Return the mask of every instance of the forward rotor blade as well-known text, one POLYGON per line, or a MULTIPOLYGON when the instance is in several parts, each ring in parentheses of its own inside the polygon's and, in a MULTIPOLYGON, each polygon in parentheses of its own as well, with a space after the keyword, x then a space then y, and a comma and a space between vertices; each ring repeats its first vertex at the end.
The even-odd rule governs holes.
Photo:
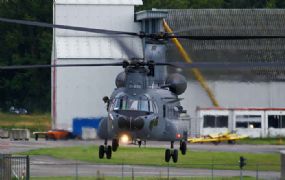
POLYGON ((129 48, 125 42, 123 41, 122 40, 122 39, 115 37, 114 38, 116 41, 126 54, 128 58, 129 59, 138 58, 140 57, 139 54, 137 54, 134 50, 134 49, 129 48))
POLYGON ((13 70, 30 69, 45 69, 59 67, 94 67, 111 66, 122 66, 125 64, 121 63, 103 63, 99 64, 67 64, 49 65, 22 65, 4 66, 0 66, 0 70, 13 70))
MULTIPOLYGON (((51 28, 64 29, 78 31, 94 33, 98 33, 112 35, 127 35, 132 36, 141 37, 139 34, 132 32, 117 31, 111 30, 102 29, 90 28, 73 26, 63 25, 52 24, 40 22, 23 20, 19 20, 4 18, 0 18, 0 22, 3 22, 17 24, 33 26, 40 27, 51 28)), ((115 36, 114 38, 122 48, 122 49, 127 55, 129 59, 135 58, 139 58, 138 54, 135 53, 134 50, 130 49, 120 38, 115 36)))
POLYGON ((123 35, 139 36, 139 34, 132 32, 117 31, 111 30, 99 29, 93 28, 79 27, 75 26, 61 25, 45 23, 41 22, 24 20, 18 20, 14 19, 2 18, 0 16, 0 22, 3 22, 17 24, 33 26, 49 28, 67 29, 68 30, 80 31, 94 33, 112 34, 123 35))

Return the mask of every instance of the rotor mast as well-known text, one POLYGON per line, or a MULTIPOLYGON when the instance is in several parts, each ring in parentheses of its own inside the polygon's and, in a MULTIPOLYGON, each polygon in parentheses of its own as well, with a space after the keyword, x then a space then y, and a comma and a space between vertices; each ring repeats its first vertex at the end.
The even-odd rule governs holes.
MULTIPOLYGON (((160 33, 164 31, 163 26, 163 19, 167 17, 168 12, 164 10, 149 10, 145 11, 141 11, 137 13, 136 14, 136 20, 141 22, 142 27, 142 31, 146 33, 147 34, 156 34, 160 33)), ((165 58, 166 50, 166 40, 162 39, 145 38, 143 44, 144 42, 144 53, 145 59, 154 61, 156 63, 165 63, 166 61, 166 56, 165 58)), ((151 81, 150 77, 148 82, 149 86, 155 84, 159 86, 160 85, 164 85, 164 83, 166 75, 166 67, 162 66, 158 67, 155 67, 154 72, 154 76, 151 81)))

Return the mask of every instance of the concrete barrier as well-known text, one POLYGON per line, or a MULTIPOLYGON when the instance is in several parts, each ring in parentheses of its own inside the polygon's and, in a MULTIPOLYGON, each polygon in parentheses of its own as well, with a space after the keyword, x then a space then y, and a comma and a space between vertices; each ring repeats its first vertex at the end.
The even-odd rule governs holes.
POLYGON ((285 180, 285 151, 281 151, 281 180, 285 180))
POLYGON ((10 132, 10 140, 29 140, 30 136, 30 131, 27 129, 12 129, 10 132))
POLYGON ((97 138, 97 132, 95 128, 82 128, 82 139, 85 140, 93 140, 97 138))
POLYGON ((9 138, 9 131, 8 130, 0 129, 0 138, 9 138))

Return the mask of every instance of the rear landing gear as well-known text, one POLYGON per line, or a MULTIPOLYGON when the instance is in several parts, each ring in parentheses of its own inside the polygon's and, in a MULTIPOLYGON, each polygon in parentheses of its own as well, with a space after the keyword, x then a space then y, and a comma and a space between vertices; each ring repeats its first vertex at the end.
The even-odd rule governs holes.
POLYGON ((171 158, 172 158, 172 159, 175 164, 178 160, 178 150, 176 149, 174 149, 174 141, 171 141, 171 147, 170 149, 166 149, 165 152, 165 161, 168 162, 169 162, 171 158))
POLYGON ((110 146, 107 145, 107 140, 106 138, 104 145, 100 145, 99 148, 99 159, 103 159, 105 154, 106 154, 106 158, 109 159, 111 159, 112 155, 112 146, 108 145, 110 146))

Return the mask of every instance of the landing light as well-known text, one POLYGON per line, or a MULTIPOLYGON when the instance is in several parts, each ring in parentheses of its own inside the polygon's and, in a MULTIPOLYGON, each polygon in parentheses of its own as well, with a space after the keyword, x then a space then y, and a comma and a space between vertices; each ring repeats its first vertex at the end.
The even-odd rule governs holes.
POLYGON ((179 134, 176 134, 176 138, 181 138, 181 134, 177 133, 179 134))
POLYGON ((124 144, 127 144, 129 141, 129 136, 125 134, 123 134, 120 138, 120 142, 124 144))

